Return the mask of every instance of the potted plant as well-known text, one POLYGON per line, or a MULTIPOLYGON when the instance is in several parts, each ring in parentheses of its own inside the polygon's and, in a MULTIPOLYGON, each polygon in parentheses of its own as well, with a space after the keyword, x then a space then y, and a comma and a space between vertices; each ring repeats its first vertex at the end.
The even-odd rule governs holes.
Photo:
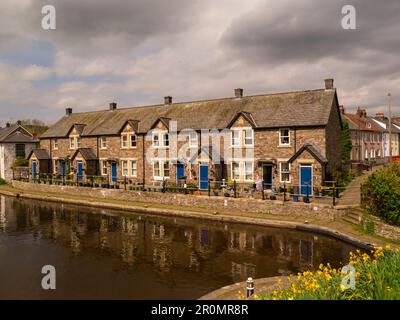
POLYGON ((270 195, 270 200, 277 200, 277 199, 276 195, 270 195))
POLYGON ((299 196, 297 194, 293 194, 292 197, 294 202, 298 202, 299 200, 299 196))

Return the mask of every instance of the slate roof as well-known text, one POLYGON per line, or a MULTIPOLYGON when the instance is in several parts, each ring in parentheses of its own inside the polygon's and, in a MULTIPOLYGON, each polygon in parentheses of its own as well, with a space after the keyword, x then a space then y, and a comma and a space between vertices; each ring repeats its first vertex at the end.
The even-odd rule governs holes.
POLYGON ((72 160, 80 153, 85 160, 88 161, 93 160, 97 160, 97 157, 94 151, 90 148, 81 148, 77 149, 73 156, 71 157, 71 161, 72 160))
POLYGON ((33 138, 33 137, 26 129, 21 126, 17 124, 9 127, 1 128, 0 129, 0 143, 33 143, 37 142, 37 140, 33 138), (17 130, 20 128, 22 130, 17 130))
POLYGON ((50 160, 51 158, 47 151, 48 150, 42 149, 33 149, 29 155, 28 155, 27 159, 30 159, 33 154, 35 155, 38 160, 50 160))
POLYGON ((143 107, 137 107, 81 113, 74 113, 69 116, 65 116, 49 129, 41 138, 59 138, 66 137, 71 128, 76 124, 84 124, 82 136, 117 135, 128 120, 138 120, 138 133, 147 133, 158 119, 168 119, 177 121, 178 131, 185 129, 199 130, 204 129, 224 129, 239 112, 243 112, 253 119, 258 128, 296 127, 307 126, 325 126, 328 122, 332 106, 337 98, 335 90, 318 89, 305 91, 247 96, 240 98, 230 98, 182 103, 175 103, 168 105, 158 105, 143 107))
POLYGON ((306 150, 317 160, 321 163, 325 165, 328 161, 320 152, 316 146, 313 144, 309 143, 302 146, 288 161, 288 163, 291 163, 297 158, 306 150))

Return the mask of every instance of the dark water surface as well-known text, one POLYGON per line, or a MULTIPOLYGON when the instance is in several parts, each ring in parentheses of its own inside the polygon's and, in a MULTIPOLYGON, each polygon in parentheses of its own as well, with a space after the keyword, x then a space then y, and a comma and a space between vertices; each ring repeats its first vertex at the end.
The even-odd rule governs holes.
POLYGON ((195 299, 217 288, 253 277, 257 278, 288 274, 318 268, 319 264, 329 262, 336 267, 346 263, 349 251, 356 250, 353 246, 327 237, 289 230, 207 221, 203 220, 128 213, 52 203, 1 197, 0 206, 0 299, 195 299), (57 272, 57 290, 46 291, 41 288, 41 270, 44 265, 54 265, 57 272))

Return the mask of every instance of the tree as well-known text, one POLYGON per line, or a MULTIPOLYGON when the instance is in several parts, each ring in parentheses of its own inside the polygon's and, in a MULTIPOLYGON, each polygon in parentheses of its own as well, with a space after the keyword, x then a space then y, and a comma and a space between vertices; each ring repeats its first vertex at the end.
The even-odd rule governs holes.
POLYGON ((342 161, 346 162, 350 160, 351 156, 352 144, 351 135, 349 127, 349 123, 347 121, 343 121, 343 129, 341 133, 342 153, 342 161))

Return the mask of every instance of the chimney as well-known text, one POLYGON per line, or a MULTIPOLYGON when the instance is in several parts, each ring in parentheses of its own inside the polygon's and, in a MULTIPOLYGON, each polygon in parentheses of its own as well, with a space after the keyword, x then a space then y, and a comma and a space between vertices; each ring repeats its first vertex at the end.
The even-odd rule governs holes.
POLYGON ((72 108, 66 108, 66 116, 70 116, 72 114, 73 110, 72 108))
POLYGON ((167 105, 171 105, 172 103, 172 99, 174 99, 170 96, 166 96, 165 98, 164 96, 164 104, 167 105))
POLYGON ((341 105, 339 106, 340 114, 344 115, 342 114, 345 114, 345 109, 343 105, 341 105))
POLYGON ((365 109, 360 109, 362 108, 358 107, 357 112, 356 114, 360 117, 366 117, 367 114, 365 109))
POLYGON ((334 89, 334 79, 325 79, 325 88, 326 90, 330 90, 334 89))
POLYGON ((235 90, 234 88, 234 93, 236 98, 242 98, 243 96, 243 89, 241 88, 236 88, 235 90))
POLYGON ((17 125, 21 126, 20 125, 22 124, 21 120, 18 120, 17 123, 17 125))
POLYGON ((109 107, 110 111, 115 111, 117 108, 117 103, 115 102, 113 102, 109 104, 109 107))
POLYGON ((380 112, 377 112, 376 114, 376 118, 381 121, 384 121, 385 120, 385 116, 384 113, 380 112))
POLYGON ((8 121, 6 124, 7 129, 8 128, 12 127, 11 126, 11 125, 8 121))

